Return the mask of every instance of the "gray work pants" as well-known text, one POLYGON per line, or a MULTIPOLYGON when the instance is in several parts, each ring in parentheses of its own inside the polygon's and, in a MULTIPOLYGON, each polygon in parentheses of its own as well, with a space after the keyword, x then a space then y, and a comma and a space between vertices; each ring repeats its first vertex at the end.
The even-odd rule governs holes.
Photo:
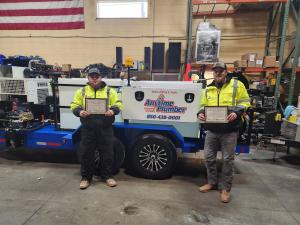
POLYGON ((208 184, 218 185, 220 190, 225 190, 230 191, 232 185, 233 177, 234 156, 236 144, 237 142, 238 132, 222 133, 218 133, 207 131, 205 140, 204 153, 205 160, 207 171, 208 184), (217 167, 216 163, 217 153, 220 149, 222 151, 223 159, 223 164, 222 169, 221 180, 218 181, 217 167))

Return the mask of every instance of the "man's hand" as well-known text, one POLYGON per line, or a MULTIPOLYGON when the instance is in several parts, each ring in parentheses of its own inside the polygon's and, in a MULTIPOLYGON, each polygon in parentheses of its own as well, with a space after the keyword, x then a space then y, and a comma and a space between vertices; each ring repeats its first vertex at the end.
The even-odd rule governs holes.
POLYGON ((105 116, 113 116, 114 115, 114 111, 112 110, 108 110, 105 114, 105 116))
POLYGON ((237 118, 237 114, 234 112, 230 113, 227 117, 227 119, 230 123, 231 122, 237 118))
POLYGON ((205 115, 203 113, 199 113, 198 115, 198 119, 201 121, 205 121, 205 115))
POLYGON ((81 110, 79 114, 81 116, 79 117, 85 118, 90 115, 90 113, 84 110, 81 110))

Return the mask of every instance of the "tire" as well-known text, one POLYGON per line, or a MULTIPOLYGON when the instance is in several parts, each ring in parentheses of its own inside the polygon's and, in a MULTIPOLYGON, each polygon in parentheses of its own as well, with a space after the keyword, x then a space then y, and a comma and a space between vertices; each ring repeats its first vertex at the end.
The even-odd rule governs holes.
POLYGON ((162 179, 167 178, 171 176, 176 165, 177 159, 176 149, 174 145, 169 139, 164 136, 156 134, 147 134, 138 138, 131 152, 130 159, 132 168, 136 173, 145 178, 156 179, 162 179))
MULTIPOLYGON (((116 174, 119 170, 122 165, 123 165, 125 158, 125 148, 121 141, 119 139, 115 138, 114 139, 114 143, 113 147, 114 151, 114 161, 112 170, 113 174, 116 174)), ((100 153, 98 149, 96 149, 95 154, 95 175, 100 175, 101 168, 101 164, 100 153)))
MULTIPOLYGON (((114 139, 114 147, 113 145, 114 153, 114 160, 112 172, 115 174, 119 171, 120 167, 123 165, 125 158, 125 148, 121 141, 119 139, 115 138, 114 139)), ((95 154, 95 170, 94 175, 99 176, 100 176, 101 166, 100 153, 98 149, 96 149, 95 154)), ((81 155, 80 148, 78 148, 77 151, 77 157, 79 162, 81 162, 81 155)))

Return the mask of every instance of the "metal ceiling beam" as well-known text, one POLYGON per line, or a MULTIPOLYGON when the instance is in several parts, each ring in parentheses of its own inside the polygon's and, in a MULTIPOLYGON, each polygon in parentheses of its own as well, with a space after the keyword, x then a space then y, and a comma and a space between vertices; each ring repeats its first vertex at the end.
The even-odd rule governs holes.
POLYGON ((265 48, 265 56, 270 55, 271 55, 270 46, 270 41, 272 30, 278 14, 279 10, 281 6, 281 2, 279 5, 278 3, 275 11, 275 15, 273 11, 274 10, 274 6, 271 7, 269 13, 269 17, 268 21, 267 32, 265 48))
POLYGON ((291 5, 292 11, 294 16, 296 20, 297 21, 298 21, 298 17, 297 12, 295 6, 295 2, 293 1, 291 5))
POLYGON ((281 43, 281 36, 283 27, 283 23, 285 11, 285 8, 283 3, 280 3, 281 11, 279 16, 278 27, 278 35, 276 47, 276 57, 277 61, 279 59, 279 55, 281 43))
POLYGON ((187 47, 186 64, 191 63, 191 56, 192 40, 192 28, 193 6, 192 0, 189 0, 188 3, 188 19, 187 36, 187 47))
POLYGON ((272 30, 273 24, 273 6, 272 6, 269 12, 268 24, 267 29, 267 34, 266 38, 265 49, 264 54, 265 56, 270 55, 269 47, 270 45, 270 38, 272 30))
POLYGON ((299 22, 300 14, 300 7, 298 8, 297 23, 297 32, 295 42, 295 48, 293 58, 292 70, 290 84, 288 98, 288 105, 291 105, 293 102, 294 93, 294 89, 296 77, 296 72, 298 64, 299 57, 300 51, 300 20, 299 22))
POLYGON ((290 4, 291 0, 288 0, 287 3, 284 4, 284 12, 282 28, 281 38, 279 54, 279 61, 280 65, 279 66, 279 72, 277 73, 275 90, 274 97, 275 95, 275 100, 274 109, 278 109, 277 108, 279 102, 280 96, 279 86, 280 87, 282 68, 284 60, 284 53, 286 37, 286 33, 288 24, 289 14, 290 4))

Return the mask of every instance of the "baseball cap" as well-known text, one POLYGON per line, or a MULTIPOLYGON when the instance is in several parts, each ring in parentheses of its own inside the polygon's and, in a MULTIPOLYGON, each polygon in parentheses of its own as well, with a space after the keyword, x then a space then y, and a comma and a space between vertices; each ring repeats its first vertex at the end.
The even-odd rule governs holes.
POLYGON ((98 68, 94 67, 95 68, 91 68, 88 70, 88 74, 89 76, 92 75, 97 75, 101 76, 101 74, 98 68))
POLYGON ((214 63, 212 69, 218 68, 225 69, 227 68, 225 63, 220 61, 221 62, 218 62, 214 63))

